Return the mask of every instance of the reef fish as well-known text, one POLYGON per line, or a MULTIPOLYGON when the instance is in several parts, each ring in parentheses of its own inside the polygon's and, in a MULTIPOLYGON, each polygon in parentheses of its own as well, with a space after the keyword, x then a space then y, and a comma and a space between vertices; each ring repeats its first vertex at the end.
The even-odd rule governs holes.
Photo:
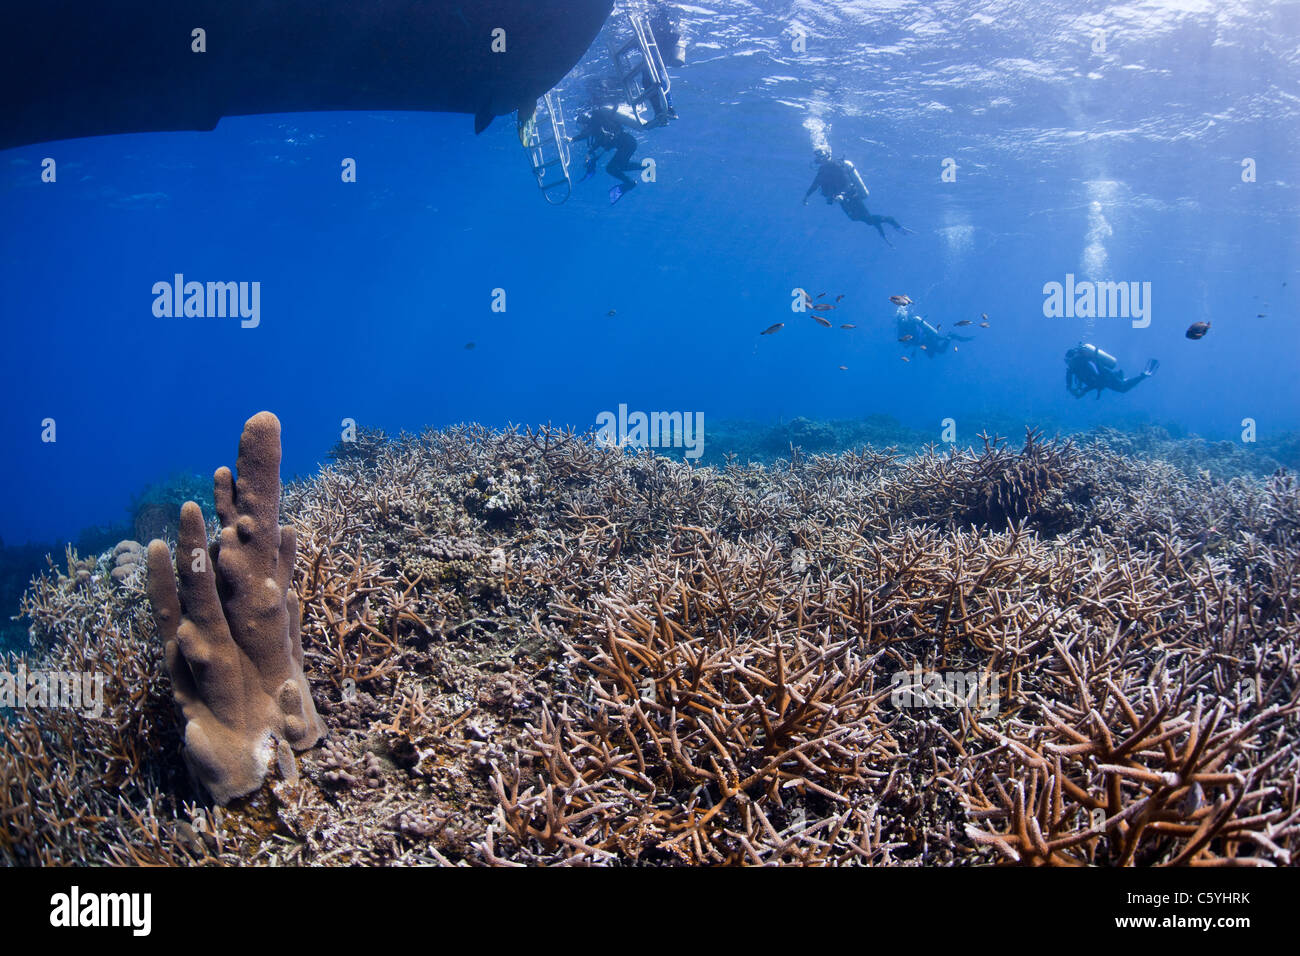
POLYGON ((910 362, 910 360, 908 356, 900 356, 901 360, 905 362, 910 362))
POLYGON ((855 329, 857 325, 853 324, 849 324, 841 324, 840 329, 855 329))
POLYGON ((973 324, 971 320, 964 319, 955 323, 956 326, 961 327, 968 326, 973 324))
POLYGON ((813 315, 813 317, 818 323, 824 327, 828 328, 832 327, 832 323, 828 320, 818 315, 813 315))
POLYGON ((911 334, 907 334, 902 336, 897 340, 900 342, 907 342, 912 340, 914 336, 911 334))
POLYGON ((827 311, 832 310, 836 307, 830 303, 816 303, 813 307, 815 311, 827 311))
POLYGON ((847 366, 846 366, 841 365, 837 367, 841 370, 848 371, 847 366))
POLYGON ((901 295, 892 295, 889 297, 890 301, 896 305, 905 306, 913 304, 913 300, 911 300, 909 296, 900 294, 901 295))
POLYGON ((845 294, 841 294, 837 295, 835 300, 838 304, 843 298, 845 298, 845 294))
POLYGON ((1197 340, 1203 338, 1208 332, 1211 326, 1210 322, 1194 322, 1187 330, 1185 334, 1188 339, 1197 340))
POLYGON ((759 335, 768 335, 776 333, 784 327, 784 323, 776 323, 763 331, 759 335))

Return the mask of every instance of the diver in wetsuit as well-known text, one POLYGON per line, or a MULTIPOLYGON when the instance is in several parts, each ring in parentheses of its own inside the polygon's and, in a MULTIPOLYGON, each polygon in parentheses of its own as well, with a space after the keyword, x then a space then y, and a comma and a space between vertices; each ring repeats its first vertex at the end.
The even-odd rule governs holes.
POLYGON ((973 338, 951 333, 940 335, 937 329, 918 316, 909 315, 900 308, 897 322, 897 333, 900 339, 906 335, 912 336, 908 343, 913 349, 923 347, 930 358, 949 350, 953 342, 973 342, 973 338))
POLYGON ((871 215, 865 203, 869 192, 855 166, 848 160, 834 161, 829 147, 823 146, 815 149, 814 160, 818 167, 818 171, 803 200, 805 206, 813 193, 819 188, 828 205, 838 201, 846 214, 853 221, 863 222, 876 228, 882 239, 892 246, 883 229, 884 223, 908 235, 912 232, 892 217, 871 215))
POLYGON ((649 23, 665 63, 675 67, 685 66, 687 43, 681 27, 680 11, 666 3, 657 3, 653 6, 649 23))
MULTIPOLYGON (((666 4, 655 4, 650 17, 650 31, 666 66, 686 66, 686 37, 681 32, 681 14, 666 4)), ((672 94, 655 82, 654 74, 650 72, 650 64, 641 70, 641 86, 647 90, 654 86, 655 94, 654 98, 655 126, 666 126, 669 120, 676 120, 677 112, 672 103, 672 94)))
POLYGON ((1160 365, 1154 358, 1148 361, 1143 372, 1131 378, 1126 378, 1115 358, 1094 345, 1082 343, 1066 352, 1066 389, 1077 398, 1095 389, 1099 399, 1103 390, 1110 389, 1123 393, 1128 391, 1153 374, 1160 365))
POLYGON ((605 168, 609 174, 619 180, 622 186, 619 196, 636 186, 636 181, 627 176, 627 171, 639 169, 637 165, 631 163, 631 158, 638 147, 638 141, 626 128, 639 124, 612 107, 604 106, 589 111, 580 117, 578 130, 569 142, 589 141, 587 165, 588 176, 594 171, 600 154, 608 150, 614 150, 614 155, 605 168))
MULTIPOLYGON (((661 2, 653 6, 648 25, 651 34, 658 48, 665 66, 681 67, 685 64, 687 44, 681 28, 679 11, 661 2)), ((659 127, 679 118, 668 85, 668 77, 656 77, 648 59, 642 69, 639 80, 641 88, 649 94, 654 112, 654 120, 646 125, 659 127)))

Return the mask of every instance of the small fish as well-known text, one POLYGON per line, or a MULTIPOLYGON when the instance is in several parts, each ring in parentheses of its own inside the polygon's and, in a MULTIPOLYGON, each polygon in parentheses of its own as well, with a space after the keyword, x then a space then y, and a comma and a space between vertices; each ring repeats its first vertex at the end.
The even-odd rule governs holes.
POLYGON ((1203 338, 1208 332, 1211 326, 1210 322, 1194 322, 1187 330, 1185 334, 1188 339, 1195 340, 1203 338))
POLYGON ((835 309, 834 305, 830 303, 816 303, 813 307, 815 311, 829 311, 835 309))
POLYGON ((840 302, 844 297, 845 299, 845 294, 840 294, 836 296, 835 302, 840 302))
POLYGON ((776 333, 784 327, 784 323, 776 323, 763 331, 759 335, 768 335, 776 333))
POLYGON ((901 360, 905 362, 910 362, 910 358, 907 356, 900 356, 901 360))
POLYGON ((841 324, 840 329, 855 329, 857 325, 853 324, 841 324))
POLYGON ((937 323, 935 327, 936 332, 942 329, 942 323, 937 323))
POLYGON ((839 365, 841 366, 838 366, 839 370, 846 371, 848 370, 847 366, 839 365))
POLYGON ((928 350, 928 347, 923 344, 919 346, 921 350, 928 350))
POLYGON ((970 326, 974 323, 970 320, 963 319, 954 324, 958 327, 970 326))
POLYGON ((986 321, 980 323, 980 327, 983 328, 988 328, 990 327, 990 323, 986 321))
POLYGON ((607 312, 607 316, 612 317, 616 316, 617 314, 616 310, 612 309, 611 309, 607 312))
POLYGON ((984 321, 988 321, 988 317, 987 313, 981 313, 981 319, 984 321))
POLYGON ((904 343, 912 340, 915 337, 911 334, 906 334, 900 337, 899 337, 898 341, 904 343))
POLYGON ((813 318, 822 326, 828 328, 832 327, 832 323, 828 320, 818 315, 813 315, 813 318))
POLYGON ((816 298, 819 299, 824 298, 827 294, 827 292, 822 292, 817 294, 816 298))
POLYGON ((1267 314, 1263 313, 1259 313, 1258 315, 1257 313, 1257 318, 1262 318, 1267 317, 1267 314))
POLYGON ((465 350, 472 350, 476 347, 476 343, 471 341, 464 345, 465 350))
POLYGON ((898 295, 891 295, 889 298, 892 303, 900 306, 904 306, 913 304, 913 300, 911 300, 909 296, 902 294, 898 295))

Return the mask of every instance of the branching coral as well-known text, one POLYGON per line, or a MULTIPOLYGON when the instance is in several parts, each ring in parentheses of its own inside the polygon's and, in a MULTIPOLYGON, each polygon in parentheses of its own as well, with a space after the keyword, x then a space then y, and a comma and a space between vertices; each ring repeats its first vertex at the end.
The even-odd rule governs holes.
MULTIPOLYGON (((902 456, 891 450, 793 457, 770 465, 703 467, 602 447, 574 433, 461 427, 386 440, 380 436, 284 493, 284 521, 298 532, 293 586, 301 596, 303 660, 332 742, 300 754, 302 772, 217 811, 194 806, 177 774, 175 723, 137 576, 107 577, 114 558, 69 558, 66 577, 40 576, 24 601, 34 640, 28 662, 114 669, 105 689, 107 719, 84 728, 63 711, 16 714, 0 739, 7 861, 571 864, 924 864, 1277 865, 1295 861, 1300 844, 1300 720, 1300 490, 1290 476, 1220 478, 1122 454, 1102 443, 1048 442, 1032 431, 1018 450, 993 437, 982 450, 902 456), (893 696, 899 674, 970 674, 989 682, 982 701, 956 695, 921 705, 893 696)), ((289 589, 284 537, 241 564, 239 530, 273 526, 273 509, 262 501, 252 525, 240 515, 244 462, 239 492, 225 508, 214 592, 224 602, 222 556, 289 589)), ((204 554, 201 519, 195 514, 180 554, 204 554)), ((189 602, 183 566, 176 622, 210 604, 189 602)), ((251 684, 273 702, 276 685, 248 666, 251 684)), ((288 641, 288 595, 272 607, 288 641)))

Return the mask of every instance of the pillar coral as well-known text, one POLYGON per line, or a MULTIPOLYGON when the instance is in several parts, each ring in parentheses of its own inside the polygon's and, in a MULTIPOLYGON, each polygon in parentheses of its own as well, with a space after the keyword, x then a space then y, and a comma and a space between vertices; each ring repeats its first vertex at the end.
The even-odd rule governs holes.
POLYGON ((296 545, 294 529, 279 526, 280 421, 271 412, 261 412, 247 420, 238 446, 237 478, 224 466, 214 474, 214 499, 222 531, 209 546, 202 510, 192 501, 182 506, 174 575, 170 550, 163 540, 151 541, 148 551, 148 592, 172 681, 174 697, 184 719, 184 756, 192 776, 219 805, 259 789, 274 757, 287 774, 296 773, 292 752, 311 748, 325 732, 304 674, 298 597, 291 584, 296 545))

